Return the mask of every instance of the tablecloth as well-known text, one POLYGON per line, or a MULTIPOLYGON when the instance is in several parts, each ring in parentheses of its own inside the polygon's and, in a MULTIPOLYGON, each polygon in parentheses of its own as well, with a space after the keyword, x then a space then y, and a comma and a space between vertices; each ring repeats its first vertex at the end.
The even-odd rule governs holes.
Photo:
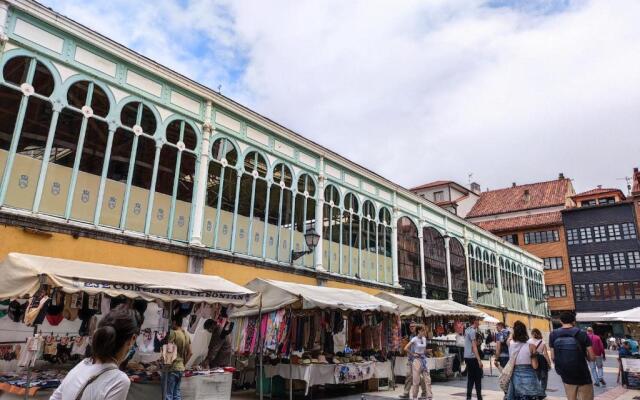
MULTIPOLYGON (((427 359, 427 363, 430 370, 447 370, 451 368, 455 355, 450 355, 443 357, 432 357, 427 359)), ((396 357, 395 359, 394 372, 395 376, 406 376, 408 372, 408 357, 396 357)))
POLYGON ((391 378, 392 371, 390 361, 384 362, 365 362, 361 363, 333 364, 290 365, 288 364, 264 365, 265 375, 268 379, 275 376, 280 376, 285 379, 292 379, 305 381, 305 396, 311 386, 320 385, 346 383, 356 382, 373 378, 391 378), (357 378, 347 379, 341 382, 335 377, 339 375, 340 368, 346 368, 344 367, 357 371, 359 375, 357 378), (366 373, 367 367, 371 371, 366 373))

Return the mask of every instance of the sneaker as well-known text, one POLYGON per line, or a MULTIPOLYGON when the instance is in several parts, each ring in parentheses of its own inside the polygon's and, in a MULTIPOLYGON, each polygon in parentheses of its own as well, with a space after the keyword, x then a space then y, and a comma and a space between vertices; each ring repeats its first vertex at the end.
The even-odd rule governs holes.
POLYGON ((401 399, 409 399, 410 396, 408 396, 410 395, 405 393, 401 395, 398 397, 401 399))
POLYGON ((600 380, 600 383, 604 386, 606 386, 606 383, 602 377, 600 380))
POLYGON ((594 386, 599 387, 600 387, 600 383, 596 382, 595 381, 594 386))

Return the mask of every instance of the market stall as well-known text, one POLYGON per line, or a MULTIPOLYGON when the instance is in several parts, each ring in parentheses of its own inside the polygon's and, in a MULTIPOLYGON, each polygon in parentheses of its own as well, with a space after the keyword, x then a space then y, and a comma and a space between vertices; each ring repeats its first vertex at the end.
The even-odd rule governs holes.
MULTIPOLYGON (((432 375, 451 377, 461 362, 460 345, 459 339, 464 327, 464 321, 470 318, 483 316, 481 311, 461 304, 451 300, 444 300, 422 299, 384 292, 380 292, 377 296, 398 306, 403 325, 403 337, 408 336, 408 324, 413 321, 424 324, 426 328, 427 343, 433 355, 428 358, 427 362, 432 375)), ((408 357, 400 356, 394 359, 394 376, 406 376, 408 372, 408 357)))
MULTIPOLYGON (((259 303, 259 295, 248 289, 216 276, 199 275, 196 280, 192 274, 123 267, 15 253, 10 253, 0 266, 3 278, 0 282, 0 298, 8 303, 9 312, 0 321, 1 351, 5 355, 0 362, 0 399, 19 398, 30 396, 47 398, 60 383, 68 370, 90 353, 92 333, 101 317, 118 304, 124 304, 140 312, 145 318, 137 343, 137 350, 127 369, 132 382, 129 399, 162 398, 160 375, 163 370, 160 352, 172 313, 181 313, 185 318, 185 328, 197 338, 205 319, 223 319, 228 310, 236 306, 251 306, 259 303)), ((203 370, 187 370, 183 382, 183 399, 194 398, 213 388, 219 393, 230 393, 232 375, 223 369, 203 370)))
POLYGON ((304 382, 303 390, 306 396, 312 386, 319 385, 352 384, 374 378, 392 380, 393 376, 391 364, 388 359, 390 353, 398 350, 400 344, 397 306, 384 300, 357 290, 341 289, 307 285, 272 280, 256 279, 245 286, 262 294, 262 316, 258 318, 256 309, 251 307, 239 307, 233 313, 235 324, 232 345, 236 354, 262 353, 264 364, 264 377, 269 378, 279 376, 290 381, 289 393, 292 397, 293 379, 304 382))

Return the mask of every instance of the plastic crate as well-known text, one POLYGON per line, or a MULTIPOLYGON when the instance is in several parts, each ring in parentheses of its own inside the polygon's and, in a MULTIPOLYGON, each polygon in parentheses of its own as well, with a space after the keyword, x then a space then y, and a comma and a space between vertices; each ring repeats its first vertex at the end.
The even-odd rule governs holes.
POLYGON ((196 377, 195 398, 197 400, 228 400, 231 398, 232 382, 232 373, 218 373, 212 375, 196 377))

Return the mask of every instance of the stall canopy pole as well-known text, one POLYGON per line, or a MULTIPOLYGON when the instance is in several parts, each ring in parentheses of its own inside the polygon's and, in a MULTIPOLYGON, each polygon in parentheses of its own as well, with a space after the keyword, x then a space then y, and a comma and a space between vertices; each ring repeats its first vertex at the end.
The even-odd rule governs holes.
POLYGON ((263 357, 264 359, 263 350, 263 338, 261 338, 262 310, 262 295, 260 298, 258 316, 258 321, 257 325, 258 329, 258 338, 257 340, 259 352, 258 351, 259 357, 259 399, 263 400, 263 357))
POLYGON ((290 317, 289 324, 290 328, 289 331, 289 376, 290 380, 289 389, 289 399, 292 400, 293 398, 293 388, 292 365, 292 354, 293 350, 292 346, 293 334, 291 327, 293 322, 293 319, 292 308, 290 304, 289 309, 289 313, 290 317))

